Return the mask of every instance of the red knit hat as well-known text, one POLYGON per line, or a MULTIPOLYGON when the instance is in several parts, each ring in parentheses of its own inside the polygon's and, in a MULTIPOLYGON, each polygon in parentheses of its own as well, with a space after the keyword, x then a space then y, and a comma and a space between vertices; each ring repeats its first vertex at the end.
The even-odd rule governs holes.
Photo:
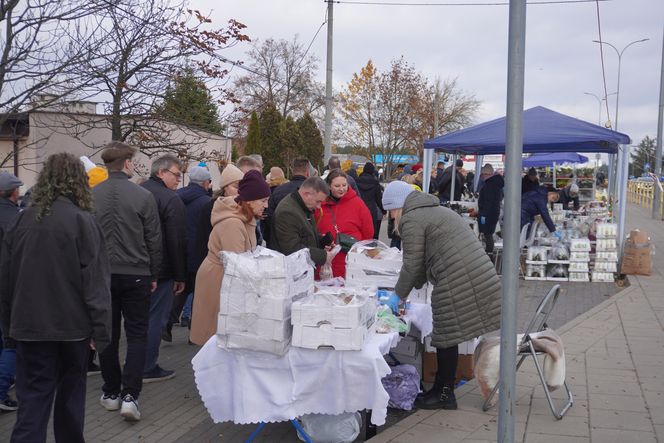
POLYGON ((419 163, 412 166, 411 170, 413 173, 417 173, 419 170, 423 168, 422 164, 419 163))
POLYGON ((247 202, 266 198, 270 196, 270 190, 269 186, 258 170, 249 170, 239 182, 239 195, 234 199, 238 202, 243 201, 247 202))

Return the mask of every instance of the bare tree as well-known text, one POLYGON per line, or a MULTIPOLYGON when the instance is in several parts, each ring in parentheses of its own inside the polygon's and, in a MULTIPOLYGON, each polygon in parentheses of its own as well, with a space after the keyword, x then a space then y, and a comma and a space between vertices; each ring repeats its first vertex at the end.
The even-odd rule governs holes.
MULTIPOLYGON (((187 65, 192 68, 198 78, 203 79, 218 103, 234 101, 233 95, 224 88, 229 66, 220 54, 223 50, 249 38, 241 32, 246 26, 234 20, 229 20, 225 28, 212 28, 210 19, 198 11, 189 9, 185 1, 159 0, 125 0, 107 4, 102 13, 96 16, 98 25, 107 30, 103 36, 104 44, 96 49, 86 62, 77 67, 76 74, 93 80, 84 92, 106 102, 104 112, 108 117, 113 140, 129 141, 149 156, 171 151, 186 157, 191 156, 190 149, 200 142, 194 138, 187 142, 181 137, 175 141, 170 133, 176 124, 176 130, 201 135, 200 131, 187 129, 181 122, 167 121, 156 111, 168 89, 170 83, 187 65)), ((68 130, 85 131, 86 118, 82 118, 68 130)))
POLYGON ((245 67, 246 74, 236 79, 233 90, 234 94, 242 99, 238 107, 242 112, 237 115, 237 121, 233 123, 243 134, 251 111, 263 111, 269 103, 273 103, 284 118, 290 117, 297 118, 307 113, 311 114, 324 106, 324 86, 315 80, 318 60, 314 55, 309 55, 306 48, 299 42, 296 34, 292 41, 268 39, 260 43, 256 43, 247 55, 248 61, 245 67))

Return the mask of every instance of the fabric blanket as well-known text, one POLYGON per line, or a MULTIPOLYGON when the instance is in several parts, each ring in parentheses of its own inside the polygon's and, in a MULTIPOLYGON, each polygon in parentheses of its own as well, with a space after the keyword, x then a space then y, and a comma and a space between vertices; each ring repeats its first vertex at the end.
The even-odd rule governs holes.
MULTIPOLYGON (((530 334, 533 346, 537 352, 541 352, 545 354, 542 367, 548 390, 553 391, 562 386, 565 380, 565 357, 562 339, 551 328, 546 330, 530 334)), ((484 398, 488 398, 499 379, 500 353, 500 337, 483 337, 474 352, 474 374, 484 398)), ((526 352, 528 348, 527 343, 522 344, 523 334, 519 334, 516 342, 523 348, 519 349, 526 352)), ((494 395, 493 404, 498 397, 494 395)))

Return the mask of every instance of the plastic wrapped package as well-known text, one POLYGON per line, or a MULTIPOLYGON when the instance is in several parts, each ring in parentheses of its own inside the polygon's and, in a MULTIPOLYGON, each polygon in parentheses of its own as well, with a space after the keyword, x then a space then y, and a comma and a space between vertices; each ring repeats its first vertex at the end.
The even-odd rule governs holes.
POLYGON ((590 240, 586 238, 579 238, 570 240, 570 251, 577 252, 590 252, 591 250, 590 240))
POLYGON ((321 288, 317 292, 292 303, 291 320, 292 325, 315 326, 329 324, 336 328, 353 328, 359 326, 368 326, 373 323, 376 310, 375 298, 371 296, 376 292, 362 288, 321 288))
POLYGON ((617 224, 613 223, 597 223, 596 228, 596 236, 598 239, 602 239, 617 238, 617 224))
POLYGON ((332 256, 330 258, 320 269, 319 276, 321 281, 325 281, 333 279, 333 273, 331 263, 334 258, 341 250, 341 245, 337 245, 330 251, 332 256))
POLYGON ((395 316, 390 308, 385 306, 379 306, 376 316, 375 328, 377 333, 386 333, 395 332, 404 333, 408 332, 409 327, 403 320, 395 316))
POLYGON ((617 249, 617 244, 616 239, 600 239, 598 238, 596 242, 596 250, 597 252, 604 251, 616 251, 617 249))
POLYGON ((617 272, 617 263, 615 262, 596 262, 594 266, 594 270, 596 271, 603 272, 609 272, 613 273, 617 272))
POLYGON ((364 240, 356 243, 352 246, 346 257, 346 286, 361 286, 372 285, 383 287, 393 288, 397 283, 402 264, 402 252, 396 248, 390 248, 383 243, 377 240, 364 240))
POLYGON ((576 282, 586 282, 590 281, 588 272, 570 272, 569 275, 569 281, 576 282))
POLYGON ((538 265, 528 264, 526 267, 526 278, 535 280, 536 279, 546 279, 546 265, 538 265))
POLYGON ((552 246, 549 252, 548 259, 549 262, 569 262, 570 254, 568 249, 562 242, 558 242, 552 246))
POLYGON ((609 272, 593 271, 591 275, 592 281, 595 282, 614 282, 614 274, 609 272))
POLYGON ((219 313, 217 327, 217 334, 221 335, 244 334, 254 335, 257 337, 268 340, 289 341, 292 333, 292 328, 288 319, 282 320, 273 320, 258 317, 256 314, 244 314, 232 316, 219 313))
POLYGON ((526 258, 527 262, 543 263, 547 263, 547 248, 540 246, 532 246, 528 248, 526 258))
POLYGON ((583 272, 588 273, 589 271, 589 266, 588 262, 570 262, 569 267, 569 269, 568 267, 570 273, 575 272, 583 272))
MULTIPOLYGON (((299 418, 303 429, 314 443, 352 443, 359 435, 362 425, 361 413, 357 412, 338 414, 337 415, 315 414, 308 414, 299 418)), ((298 434, 299 439, 303 441, 305 440, 298 434)))
POLYGON ((404 364, 391 367, 391 373, 386 376, 382 379, 382 383, 389 396, 388 407, 405 410, 411 410, 418 394, 420 390, 420 375, 415 367, 409 364, 404 364))
POLYGON ((558 212, 563 211, 563 204, 561 203, 553 203, 552 207, 554 212, 558 212))
POLYGON ((336 328, 330 324, 322 324, 318 326, 306 326, 297 324, 293 326, 292 346, 311 349, 332 348, 338 351, 353 350, 361 350, 368 332, 366 325, 363 325, 351 328, 336 328))
POLYGON ((618 260, 618 255, 617 251, 598 251, 596 254, 596 262, 617 262, 618 260))
POLYGON ((564 281, 568 279, 568 271, 566 266, 562 264, 556 264, 552 265, 549 265, 547 269, 547 278, 556 281, 564 281))
POLYGON ((589 252, 581 251, 571 251, 570 254, 570 262, 589 262, 590 260, 590 256, 589 252))

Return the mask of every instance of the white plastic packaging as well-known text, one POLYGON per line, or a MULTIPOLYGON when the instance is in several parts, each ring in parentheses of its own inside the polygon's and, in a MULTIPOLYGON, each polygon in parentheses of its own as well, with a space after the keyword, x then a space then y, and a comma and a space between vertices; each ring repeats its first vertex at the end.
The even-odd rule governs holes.
MULTIPOLYGON (((359 412, 353 412, 336 415, 316 414, 308 414, 299 418, 303 429, 314 443, 352 443, 359 435, 362 424, 361 416, 359 412)), ((305 440, 297 433, 301 441, 305 440)))
POLYGON ((575 239, 570 239, 570 251, 575 252, 590 252, 591 250, 590 240, 586 238, 579 238, 575 239))

